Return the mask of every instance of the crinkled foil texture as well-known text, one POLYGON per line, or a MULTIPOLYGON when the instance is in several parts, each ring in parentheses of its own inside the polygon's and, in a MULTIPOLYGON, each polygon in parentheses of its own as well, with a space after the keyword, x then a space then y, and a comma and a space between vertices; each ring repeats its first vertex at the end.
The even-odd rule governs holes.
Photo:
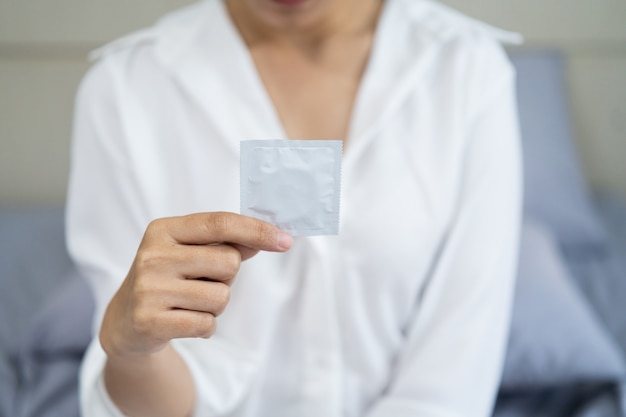
POLYGON ((338 235, 339 223, 342 148, 342 141, 336 140, 252 140, 241 142, 240 166, 241 172, 241 214, 264 220, 295 236, 338 235))

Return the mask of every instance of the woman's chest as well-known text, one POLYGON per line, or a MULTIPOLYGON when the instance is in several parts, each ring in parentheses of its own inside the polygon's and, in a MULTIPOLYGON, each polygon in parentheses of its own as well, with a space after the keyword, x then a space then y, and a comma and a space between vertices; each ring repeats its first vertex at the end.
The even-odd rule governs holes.
POLYGON ((281 123, 286 137, 294 139, 345 139, 349 130, 353 108, 361 82, 369 50, 371 39, 368 37, 330 46, 309 56, 299 51, 277 51, 266 48, 253 49, 251 54, 263 87, 270 100, 281 123))
MULTIPOLYGON (((448 117, 441 117, 436 101, 417 95, 412 99, 406 100, 402 108, 381 127, 364 135, 351 137, 344 149, 342 181, 340 232, 357 252, 364 253, 373 261, 381 259, 399 268, 430 242, 430 237, 440 234, 454 206, 462 159, 462 132, 453 112, 448 112, 448 117)), ((161 215, 182 214, 186 212, 220 210, 239 211, 239 160, 238 149, 240 140, 269 137, 264 123, 231 124, 229 130, 213 122, 218 117, 210 117, 195 106, 169 101, 167 113, 158 111, 135 118, 132 131, 137 140, 131 155, 136 159, 137 173, 144 188, 152 191, 147 196, 156 200, 150 206, 163 208, 161 215), (137 129, 141 124, 147 129, 137 129)))

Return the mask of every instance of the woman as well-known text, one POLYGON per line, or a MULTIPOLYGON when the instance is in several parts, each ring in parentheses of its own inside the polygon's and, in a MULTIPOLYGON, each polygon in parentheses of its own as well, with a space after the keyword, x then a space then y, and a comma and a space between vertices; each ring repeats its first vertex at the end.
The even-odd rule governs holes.
POLYGON ((435 3, 424 0, 206 0, 167 16, 154 26, 99 50, 100 60, 85 78, 78 97, 68 208, 69 250, 97 295, 96 336, 84 360, 81 382, 83 416, 459 416, 486 416, 490 413, 501 372, 513 285, 520 210, 520 167, 512 69, 497 41, 511 36, 469 19, 435 3), (341 227, 340 235, 294 239, 267 223, 235 214, 239 206, 238 145, 241 140, 266 139, 344 139, 341 227))

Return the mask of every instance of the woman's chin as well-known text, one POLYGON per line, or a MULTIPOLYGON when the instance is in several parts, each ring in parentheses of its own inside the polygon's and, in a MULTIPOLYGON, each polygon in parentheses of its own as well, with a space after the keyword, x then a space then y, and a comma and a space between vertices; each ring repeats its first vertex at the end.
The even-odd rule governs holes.
POLYGON ((254 13, 268 24, 276 28, 285 29, 304 29, 314 24, 321 19, 325 12, 333 2, 326 0, 247 0, 247 1, 254 13))
POLYGON ((300 7, 302 7, 304 4, 309 2, 311 0, 270 0, 271 2, 275 4, 279 7, 282 7, 288 9, 290 8, 293 9, 300 7))

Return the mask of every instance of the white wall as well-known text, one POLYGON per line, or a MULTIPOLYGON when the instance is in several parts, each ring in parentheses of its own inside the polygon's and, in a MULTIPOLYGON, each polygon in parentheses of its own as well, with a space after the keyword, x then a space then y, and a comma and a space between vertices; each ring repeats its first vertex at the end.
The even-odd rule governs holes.
POLYGON ((69 148, 73 102, 76 88, 88 65, 86 57, 88 51, 127 32, 150 24, 166 11, 190 2, 178 0, 0 0, 0 205, 63 204, 69 165, 69 148))
MULTIPOLYGON (((0 205, 16 205, 62 203, 64 199, 69 159, 68 152, 73 98, 77 84, 88 66, 84 58, 87 51, 120 35, 150 23, 166 11, 189 2, 185 0, 0 0, 0 205)), ((626 164, 621 159, 626 156, 626 0, 444 0, 449 4, 493 24, 522 32, 531 46, 554 46, 565 49, 568 59, 568 74, 578 137, 585 167, 594 186, 618 191, 626 198, 626 164)))

